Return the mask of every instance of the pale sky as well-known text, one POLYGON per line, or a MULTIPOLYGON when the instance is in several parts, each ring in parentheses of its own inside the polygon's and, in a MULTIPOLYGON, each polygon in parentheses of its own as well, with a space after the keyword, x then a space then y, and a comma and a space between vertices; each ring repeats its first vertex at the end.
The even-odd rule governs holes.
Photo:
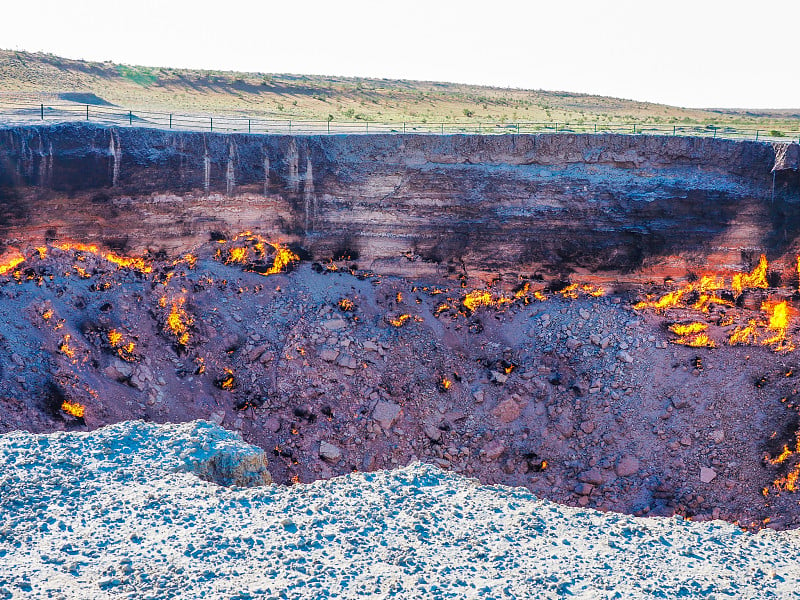
POLYGON ((40 0, 25 2, 7 0, 0 12, 0 48, 51 52, 65 57, 155 66, 433 80, 591 93, 694 107, 800 108, 800 79, 797 49, 800 36, 800 0, 772 0, 768 2, 677 0, 666 2, 617 0, 495 1, 407 0, 391 3, 379 0, 190 1, 178 0, 40 0))

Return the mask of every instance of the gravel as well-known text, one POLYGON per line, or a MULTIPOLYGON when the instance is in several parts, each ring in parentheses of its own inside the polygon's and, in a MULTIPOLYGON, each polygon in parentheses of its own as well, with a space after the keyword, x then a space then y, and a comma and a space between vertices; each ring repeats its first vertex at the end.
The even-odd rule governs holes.
POLYGON ((638 518, 564 506, 538 499, 523 488, 490 487, 419 462, 398 470, 352 474, 304 486, 254 485, 268 480, 263 471, 263 452, 213 423, 198 421, 175 426, 128 421, 87 433, 34 434, 13 432, 0 439, 0 598, 346 598, 369 597, 424 598, 681 598, 798 598, 800 535, 795 531, 749 533, 722 521, 692 522, 676 518, 638 518), (219 486, 232 473, 251 487, 219 486))

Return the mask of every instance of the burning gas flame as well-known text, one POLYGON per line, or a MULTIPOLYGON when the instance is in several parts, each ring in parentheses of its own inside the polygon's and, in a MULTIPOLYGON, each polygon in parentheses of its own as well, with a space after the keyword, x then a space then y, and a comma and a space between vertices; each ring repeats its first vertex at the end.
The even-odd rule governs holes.
MULTIPOLYGON (((800 480, 800 462, 793 466, 787 474, 778 478, 774 481, 774 485, 777 490, 793 492, 798 491, 800 480)), ((798 440, 793 451, 788 444, 784 446, 782 451, 777 457, 773 458, 765 457, 765 463, 772 465, 779 465, 784 463, 800 451, 800 440, 798 440)), ((764 488, 762 492, 766 497, 768 494, 768 489, 764 488)))
POLYGON ((354 310, 355 306, 354 302, 347 298, 343 298, 339 300, 338 305, 339 309, 343 312, 351 312, 354 310))
POLYGON ((593 297, 600 297, 605 293, 603 289, 597 286, 590 284, 584 284, 572 283, 567 286, 558 292, 565 298, 572 299, 577 299, 581 293, 582 294, 593 297))
POLYGON ((705 347, 712 348, 716 347, 716 343, 705 333, 708 328, 708 324, 697 322, 692 322, 683 324, 674 324, 669 327, 670 331, 679 336, 673 343, 693 347, 705 347))
POLYGON ((478 308, 482 306, 496 306, 499 300, 495 300, 492 296, 491 293, 485 290, 475 290, 470 292, 463 298, 462 302, 465 308, 467 308, 470 312, 474 312, 478 308))
POLYGON ((273 263, 273 267, 266 272, 265 275, 277 274, 282 272, 290 265, 300 260, 298 255, 297 255, 287 248, 282 246, 276 246, 275 248, 276 252, 273 263))
MULTIPOLYGON (((248 230, 234 237, 230 244, 245 244, 230 246, 227 250, 227 255, 223 255, 223 248, 217 249, 216 258, 228 264, 250 265, 255 261, 263 261, 267 255, 266 247, 270 246, 275 250, 272 266, 264 270, 259 269, 251 269, 263 275, 272 275, 284 272, 290 265, 300 261, 299 256, 283 245, 269 243, 263 238, 248 230)), ((224 240, 220 240, 220 244, 229 244, 224 240)))
POLYGON ((736 295, 740 295, 744 289, 753 289, 758 288, 767 289, 769 286, 766 278, 768 265, 765 255, 761 255, 758 265, 754 268, 752 272, 748 274, 737 274, 733 276, 732 287, 736 295))
POLYGON ((11 272, 22 263, 23 263, 25 259, 23 256, 19 255, 20 256, 13 256, 2 263, 0 263, 0 275, 4 275, 7 273, 11 272))
POLYGON ((408 314, 402 314, 388 319, 389 323, 395 327, 400 327, 404 325, 412 316, 408 314))
MULTIPOLYGON (((699 297, 690 307, 703 312, 708 312, 710 305, 715 304, 733 306, 732 302, 719 296, 716 292, 725 288, 725 281, 723 276, 708 273, 695 282, 687 284, 680 289, 672 291, 654 300, 649 298, 634 305, 634 309, 639 310, 649 308, 660 311, 672 308, 688 308, 686 301, 694 291, 699 297)), ((766 256, 761 255, 758 265, 749 273, 738 273, 732 276, 731 288, 734 294, 738 297, 745 289, 768 288, 766 276, 768 267, 766 256)))
POLYGON ((75 354, 74 350, 70 347, 69 343, 71 338, 71 334, 65 334, 59 346, 59 350, 65 355, 69 358, 74 358, 75 354))
POLYGON ((117 266, 137 270, 143 273, 148 273, 152 272, 152 266, 148 265, 143 258, 135 257, 126 257, 117 255, 110 252, 103 255, 104 258, 110 262, 117 265, 117 266))
POLYGON ((121 256, 112 252, 102 253, 96 245, 92 245, 80 243, 68 242, 54 245, 55 248, 64 251, 74 251, 87 253, 96 255, 114 264, 119 268, 128 268, 137 270, 143 273, 148 273, 152 272, 152 267, 143 258, 137 257, 129 257, 121 256))
POLYGON ((225 368, 223 377, 219 380, 218 384, 221 389, 229 391, 235 388, 235 379, 233 371, 229 368, 225 368))
POLYGON ((75 402, 72 402, 68 400, 64 400, 61 406, 61 410, 66 413, 74 417, 79 418, 83 418, 85 411, 85 407, 79 403, 75 402))
POLYGON ((790 320, 790 309, 786 300, 778 302, 768 301, 763 303, 761 309, 768 319, 766 323, 760 323, 755 319, 750 319, 747 325, 737 327, 729 338, 729 345, 737 345, 741 344, 770 346, 777 351, 790 351, 794 349, 794 343, 786 337, 790 320))
POLYGON ((107 335, 109 343, 112 348, 116 350, 118 355, 124 360, 129 361, 134 361, 135 359, 134 353, 135 349, 135 343, 132 341, 125 342, 123 334, 115 329, 111 329, 107 335))
MULTIPOLYGON (((184 307, 186 298, 178 297, 171 302, 170 308, 170 312, 167 317, 165 329, 171 332, 176 338, 178 343, 182 346, 188 345, 190 338, 190 334, 189 329, 193 323, 193 319, 186 311, 184 307)), ((161 306, 166 306, 166 298, 162 297, 159 301, 161 306)))

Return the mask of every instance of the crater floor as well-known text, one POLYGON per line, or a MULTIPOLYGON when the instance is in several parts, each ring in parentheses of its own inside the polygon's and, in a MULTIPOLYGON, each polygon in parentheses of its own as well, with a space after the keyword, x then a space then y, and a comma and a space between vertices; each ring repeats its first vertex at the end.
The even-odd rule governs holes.
POLYGON ((237 262, 237 246, 257 253, 256 237, 244 244, 214 240, 178 260, 150 258, 138 262, 89 247, 52 244, 30 252, 0 277, 0 431, 83 431, 132 418, 158 422, 210 419, 268 451, 271 476, 279 483, 308 482, 350 473, 404 466, 418 460, 489 483, 526 487, 538 496, 564 504, 639 515, 681 515, 696 520, 722 518, 746 528, 794 528, 800 523, 799 496, 788 483, 797 469, 796 354, 787 345, 797 332, 792 320, 782 350, 760 345, 728 346, 725 336, 741 323, 765 318, 752 299, 772 291, 758 288, 737 305, 712 302, 703 317, 716 348, 683 346, 666 326, 688 316, 632 307, 654 289, 605 289, 579 284, 569 287, 522 280, 514 288, 463 289, 457 280, 426 282, 374 275, 347 261, 322 265, 300 262, 290 274, 275 268, 278 247, 265 245, 256 262, 237 262))

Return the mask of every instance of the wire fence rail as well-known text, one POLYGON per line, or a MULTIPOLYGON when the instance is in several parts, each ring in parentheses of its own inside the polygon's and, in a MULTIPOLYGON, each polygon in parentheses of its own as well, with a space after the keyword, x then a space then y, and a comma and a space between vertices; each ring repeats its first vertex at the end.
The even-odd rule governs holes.
POLYGON ((487 135, 555 133, 609 133, 639 135, 672 135, 787 142, 800 141, 800 125, 794 128, 747 128, 733 127, 723 124, 664 123, 658 124, 639 122, 609 123, 577 122, 534 122, 528 121, 506 122, 379 122, 363 120, 355 121, 250 118, 246 116, 228 116, 173 113, 126 109, 115 106, 71 103, 65 104, 54 104, 7 102, 0 101, 0 120, 11 123, 86 121, 120 126, 231 133, 317 135, 354 134, 474 134, 487 135))

